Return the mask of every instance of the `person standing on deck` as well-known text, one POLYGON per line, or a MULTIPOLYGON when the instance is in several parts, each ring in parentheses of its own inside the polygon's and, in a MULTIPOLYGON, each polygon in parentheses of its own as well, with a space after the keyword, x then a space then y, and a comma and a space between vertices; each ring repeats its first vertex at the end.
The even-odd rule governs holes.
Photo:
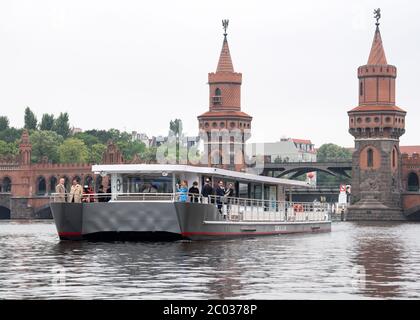
POLYGON ((54 198, 55 202, 66 202, 66 191, 64 183, 65 183, 65 179, 64 178, 60 178, 59 180, 59 184, 55 187, 56 196, 54 198))
POLYGON ((89 192, 88 187, 88 185, 85 185, 83 188, 83 192, 81 202, 86 202, 84 203, 90 202, 89 192))
POLYGON ((223 181, 219 181, 218 187, 216 189, 216 201, 218 209, 220 214, 222 214, 222 210, 223 202, 225 195, 226 190, 225 189, 223 181))
POLYGON ((190 195, 190 201, 196 203, 200 202, 199 201, 199 196, 200 192, 198 188, 198 182, 194 181, 192 186, 188 191, 188 192, 190 195))
POLYGON ((233 184, 229 182, 228 187, 225 192, 225 194, 227 205, 227 211, 229 214, 231 207, 231 197, 235 196, 234 195, 234 191, 233 184))
POLYGON ((205 184, 202 189, 203 202, 206 203, 211 203, 211 201, 209 201, 209 196, 212 196, 214 192, 213 188, 211 185, 211 181, 208 177, 207 179, 206 177, 205 184))
POLYGON ((83 190, 81 186, 78 182, 77 179, 74 179, 72 183, 72 185, 68 199, 68 202, 71 203, 81 203, 82 196, 83 194, 83 190))
POLYGON ((179 201, 182 202, 186 202, 188 198, 188 186, 187 181, 183 180, 182 179, 180 187, 177 183, 177 191, 179 194, 179 201))

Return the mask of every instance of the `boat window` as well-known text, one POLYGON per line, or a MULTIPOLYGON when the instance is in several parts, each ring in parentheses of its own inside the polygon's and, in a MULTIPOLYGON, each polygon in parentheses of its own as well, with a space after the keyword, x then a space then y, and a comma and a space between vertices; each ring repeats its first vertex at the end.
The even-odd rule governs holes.
POLYGON ((251 198, 254 199, 262 199, 262 185, 258 184, 254 184, 252 190, 251 198))
POLYGON ((264 199, 270 199, 270 186, 266 185, 264 187, 264 199))
POLYGON ((249 191, 248 184, 246 183, 239 183, 239 197, 242 198, 249 198, 249 191))
POLYGON ((172 193, 172 176, 166 176, 166 177, 159 175, 123 175, 123 192, 126 193, 172 193))
POLYGON ((271 210, 275 210, 277 206, 277 199, 278 201, 277 194, 277 186, 273 185, 275 186, 264 186, 264 200, 269 200, 266 202, 271 210))

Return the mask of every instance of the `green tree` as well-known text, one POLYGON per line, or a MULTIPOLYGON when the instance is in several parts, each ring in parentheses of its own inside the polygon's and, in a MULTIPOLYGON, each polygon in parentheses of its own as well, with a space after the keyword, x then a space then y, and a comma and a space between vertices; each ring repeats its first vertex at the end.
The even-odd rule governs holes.
POLYGON ((156 157, 157 147, 148 147, 150 148, 146 148, 144 152, 141 154, 143 161, 144 159, 146 163, 152 163, 156 161, 156 157))
POLYGON ((142 156, 146 148, 145 144, 142 142, 138 141, 134 141, 123 139, 116 143, 123 155, 124 159, 129 160, 133 159, 133 157, 137 154, 141 155, 142 156))
POLYGON ((0 139, 0 156, 8 156, 9 154, 9 150, 8 143, 4 141, 1 141, 0 139))
MULTIPOLYGON (((97 129, 88 130, 84 131, 83 134, 93 136, 97 138, 98 140, 99 141, 94 143, 98 143, 106 144, 111 139, 114 143, 123 142, 127 143, 132 140, 132 135, 126 132, 122 132, 117 129, 113 128, 112 128, 108 130, 95 130, 97 129)), ((84 139, 83 136, 82 139, 84 139)))
POLYGON ((24 121, 24 128, 32 130, 36 130, 37 126, 37 119, 35 115, 28 106, 25 110, 24 121))
POLYGON ((63 141, 63 137, 62 137, 55 132, 51 131, 44 131, 38 130, 40 131, 33 131, 30 135, 30 141, 32 145, 32 162, 39 162, 42 158, 46 156, 50 160, 56 164, 59 160, 59 156, 58 151, 59 147, 63 141))
POLYGON ((317 161, 322 162, 322 161, 339 160, 351 160, 352 156, 352 152, 350 150, 332 143, 326 143, 328 144, 324 144, 318 149, 317 154, 317 161))
POLYGON ((69 116, 67 112, 63 113, 60 113, 60 114, 54 122, 53 131, 65 138, 67 138, 70 134, 69 116))
POLYGON ((5 157, 10 156, 14 156, 18 154, 19 152, 18 144, 15 142, 7 142, 0 140, 0 157, 3 156, 5 157))
POLYGON ((12 127, 1 131, 0 132, 0 140, 7 142, 15 142, 20 139, 23 130, 21 129, 17 129, 12 127))
POLYGON ((94 129, 92 130, 88 130, 83 132, 84 134, 88 134, 95 137, 99 140, 99 144, 100 143, 106 144, 109 140, 117 141, 113 138, 114 132, 110 130, 114 130, 116 129, 104 130, 98 130, 94 129))
POLYGON ((54 120, 55 122, 54 115, 52 114, 43 114, 41 122, 39 128, 40 130, 51 131, 54 129, 54 120))
POLYGON ((82 140, 74 138, 68 138, 62 143, 58 149, 59 157, 61 163, 83 163, 88 161, 89 155, 88 149, 82 140))
POLYGON ((9 128, 9 119, 5 116, 0 116, 0 131, 3 131, 9 128))
POLYGON ((101 141, 95 136, 91 134, 85 132, 81 132, 73 135, 73 137, 79 139, 83 141, 88 148, 89 148, 96 144, 103 144, 105 143, 101 143, 101 141))
POLYGON ((105 152, 107 147, 104 144, 98 143, 92 145, 89 151, 88 161, 91 163, 97 164, 101 163, 103 156, 104 152, 105 152))

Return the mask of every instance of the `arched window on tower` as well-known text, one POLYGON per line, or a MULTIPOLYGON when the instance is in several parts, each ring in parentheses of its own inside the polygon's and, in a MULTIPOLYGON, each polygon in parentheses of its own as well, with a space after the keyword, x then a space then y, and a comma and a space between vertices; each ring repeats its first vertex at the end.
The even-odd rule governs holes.
POLYGON ((363 82, 360 82, 359 92, 360 96, 363 96, 363 82))
POLYGON ((216 88, 214 93, 214 97, 213 95, 212 100, 214 105, 218 105, 221 104, 222 101, 221 90, 220 88, 216 88))
POLYGON ((419 190, 419 179, 418 175, 414 172, 411 172, 408 177, 408 191, 414 192, 418 192, 419 190))
POLYGON ((396 166, 396 152, 395 147, 392 152, 392 167, 395 168, 396 166))
POLYGON ((367 151, 367 167, 373 167, 374 164, 372 163, 374 162, 373 157, 373 150, 369 148, 367 151))

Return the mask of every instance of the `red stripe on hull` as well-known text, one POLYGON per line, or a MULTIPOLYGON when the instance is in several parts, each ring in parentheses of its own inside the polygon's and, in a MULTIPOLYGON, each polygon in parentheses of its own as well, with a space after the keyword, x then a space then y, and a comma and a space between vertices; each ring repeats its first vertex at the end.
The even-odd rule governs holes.
POLYGON ((80 232, 60 232, 57 234, 61 237, 81 237, 82 235, 82 233, 80 232))

